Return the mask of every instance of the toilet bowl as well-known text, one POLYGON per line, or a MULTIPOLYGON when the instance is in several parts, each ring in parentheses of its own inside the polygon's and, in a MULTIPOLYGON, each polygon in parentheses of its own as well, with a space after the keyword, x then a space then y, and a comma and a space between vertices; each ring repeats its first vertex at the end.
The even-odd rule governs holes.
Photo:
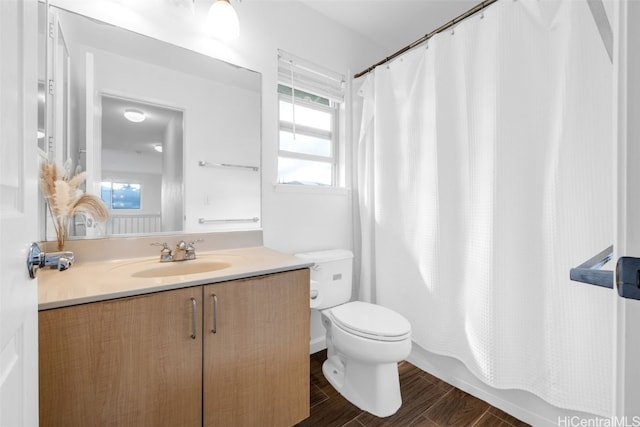
POLYGON ((379 417, 386 417, 394 414, 402 405, 397 363, 407 357, 411 350, 411 328, 408 320, 398 313, 384 306, 357 301, 349 302, 352 285, 352 253, 346 249, 296 254, 301 258, 314 263, 311 273, 311 308, 320 311, 323 325, 326 331, 327 359, 323 364, 323 374, 334 388, 349 401, 361 409, 379 417))

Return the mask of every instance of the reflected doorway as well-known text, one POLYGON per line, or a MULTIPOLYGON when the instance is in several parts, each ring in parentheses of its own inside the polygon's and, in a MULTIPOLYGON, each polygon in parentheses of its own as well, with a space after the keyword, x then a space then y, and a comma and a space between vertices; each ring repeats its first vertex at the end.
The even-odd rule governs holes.
POLYGON ((184 139, 183 110, 102 94, 101 101, 101 196, 109 208, 110 218, 105 229, 106 235, 113 235, 183 231, 183 143, 184 139))

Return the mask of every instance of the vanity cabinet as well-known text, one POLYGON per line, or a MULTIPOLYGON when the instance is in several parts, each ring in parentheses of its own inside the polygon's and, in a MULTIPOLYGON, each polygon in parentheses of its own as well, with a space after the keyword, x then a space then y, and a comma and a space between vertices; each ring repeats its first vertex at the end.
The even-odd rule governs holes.
POLYGON ((204 315, 204 351, 203 378, 204 426, 290 426, 309 416, 309 285, 309 269, 304 269, 281 274, 214 284, 204 287, 204 304, 212 309, 206 309, 204 315))
POLYGON ((40 395, 40 426, 275 426, 290 426, 309 416, 309 269, 301 269, 280 273, 42 311, 39 315, 40 395))
POLYGON ((201 380, 202 346, 201 324, 202 291, 200 286, 44 311, 39 312, 39 332, 40 426, 201 426, 202 384, 201 380), (193 301, 196 301, 196 339, 192 339, 193 329, 193 301))

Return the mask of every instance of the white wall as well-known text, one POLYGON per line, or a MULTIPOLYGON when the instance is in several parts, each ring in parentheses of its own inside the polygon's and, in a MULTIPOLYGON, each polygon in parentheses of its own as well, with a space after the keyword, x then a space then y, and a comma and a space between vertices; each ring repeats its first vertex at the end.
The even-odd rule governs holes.
MULTIPOLYGON (((384 54, 383 50, 366 39, 294 0, 270 0, 231 2, 238 12, 241 29, 240 38, 225 45, 206 37, 202 27, 210 1, 196 0, 197 18, 173 8, 170 2, 141 1, 129 2, 130 8, 125 8, 120 2, 100 1, 85 2, 70 0, 50 0, 51 4, 105 21, 257 71, 262 74, 262 223, 265 246, 289 253, 332 248, 353 248, 352 206, 350 192, 339 193, 287 191, 275 186, 277 170, 278 130, 277 67, 277 49, 281 49, 348 76, 378 61, 384 54)), ((324 331, 316 314, 312 318, 311 339, 317 349, 321 344, 324 331)), ((350 184, 350 172, 347 168, 347 184, 350 184)), ((347 131, 347 145, 351 142, 347 131)))
MULTIPOLYGON (((263 74, 263 209, 265 245, 290 253, 330 248, 353 248, 350 193, 332 194, 280 191, 274 188, 277 174, 277 98, 276 94, 277 76, 276 49, 281 49, 349 76, 354 71, 366 66, 380 55, 378 49, 361 38, 294 1, 265 1, 258 4, 246 4, 246 21, 246 36, 261 40, 260 57, 257 63, 268 64, 260 70, 263 74)), ((245 3, 238 7, 239 14, 245 10, 245 3)))
POLYGON ((174 159, 182 159, 183 147, 183 119, 182 114, 176 114, 172 118, 167 127, 163 144, 163 166, 161 199, 162 213, 162 231, 173 231, 182 229, 183 219, 184 213, 182 200, 183 189, 183 161, 174 161, 174 159))
POLYGON ((349 75, 380 59, 382 52, 376 45, 294 0, 232 2, 238 13, 241 27, 241 38, 225 45, 205 36, 202 27, 209 1, 196 1, 197 17, 192 16, 177 9, 169 1, 162 3, 151 1, 129 2, 126 9, 121 2, 102 0, 83 2, 71 0, 51 0, 52 4, 127 28, 138 32, 255 70, 262 73, 262 222, 265 245, 289 253, 335 247, 353 248, 350 195, 323 194, 275 191, 274 184, 277 174, 277 48, 282 49, 336 71, 349 75))

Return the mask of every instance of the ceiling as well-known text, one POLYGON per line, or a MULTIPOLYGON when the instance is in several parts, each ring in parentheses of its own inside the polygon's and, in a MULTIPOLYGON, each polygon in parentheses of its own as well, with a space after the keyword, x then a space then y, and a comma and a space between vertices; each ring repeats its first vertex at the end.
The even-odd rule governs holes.
POLYGON ((446 23, 480 3, 480 0, 297 0, 309 7, 370 40, 387 51, 388 56, 446 23))
POLYGON ((177 115, 182 115, 180 111, 156 105, 144 103, 122 98, 108 96, 104 95, 102 99, 102 145, 104 149, 119 151, 142 153, 152 153, 157 156, 161 154, 154 150, 154 145, 161 143, 165 140, 165 132, 170 121, 177 115), (139 123, 132 123, 123 116, 125 109, 134 109, 145 113, 146 119, 139 123))

